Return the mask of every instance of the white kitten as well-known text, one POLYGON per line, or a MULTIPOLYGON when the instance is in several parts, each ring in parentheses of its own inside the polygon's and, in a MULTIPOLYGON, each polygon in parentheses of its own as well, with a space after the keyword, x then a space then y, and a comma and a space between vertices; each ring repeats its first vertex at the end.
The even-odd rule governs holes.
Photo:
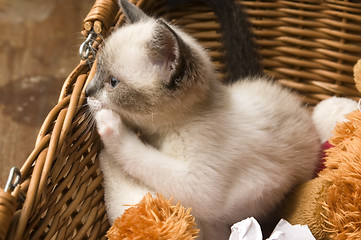
POLYGON ((94 112, 98 130, 104 145, 100 156, 101 168, 104 173, 105 195, 108 215, 111 221, 123 213, 126 204, 137 204, 146 192, 160 193, 192 208, 192 213, 200 223, 204 239, 228 239, 231 224, 252 215, 260 220, 272 211, 290 189, 312 177, 319 155, 319 139, 309 114, 292 94, 266 79, 245 79, 231 86, 222 85, 217 79, 212 63, 204 50, 188 35, 163 20, 150 18, 133 5, 122 0, 121 5, 131 24, 118 29, 108 38, 99 54, 98 69, 95 77, 87 88, 88 103, 94 112), (141 132, 142 140, 135 133, 135 128, 141 132))

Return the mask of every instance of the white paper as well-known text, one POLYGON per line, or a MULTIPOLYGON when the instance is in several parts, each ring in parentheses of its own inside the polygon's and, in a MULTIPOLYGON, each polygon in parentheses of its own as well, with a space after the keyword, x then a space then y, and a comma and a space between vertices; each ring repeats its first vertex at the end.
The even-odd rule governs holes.
POLYGON ((251 217, 244 220, 235 224, 231 227, 231 234, 229 240, 261 240, 263 239, 262 232, 260 226, 255 218, 251 217))
MULTIPOLYGON (((309 229, 306 225, 292 225, 285 220, 281 219, 274 230, 271 235, 267 240, 316 240, 312 235, 311 231, 309 229)), ((231 234, 229 240, 263 240, 262 232, 260 226, 255 218, 251 217, 244 220, 235 224, 231 228, 231 234)))
POLYGON ((292 225, 285 220, 281 219, 275 228, 269 239, 266 240, 316 240, 309 229, 306 225, 292 225))

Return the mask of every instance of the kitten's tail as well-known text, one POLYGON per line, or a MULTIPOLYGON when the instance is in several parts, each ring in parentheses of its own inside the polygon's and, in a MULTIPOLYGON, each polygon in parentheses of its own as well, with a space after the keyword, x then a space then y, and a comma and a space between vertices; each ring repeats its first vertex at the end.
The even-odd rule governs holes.
MULTIPOLYGON (((251 76, 259 76, 263 74, 263 67, 261 63, 261 56, 257 45, 254 40, 254 36, 252 30, 252 26, 248 19, 248 18, 243 6, 233 0, 202 0, 205 4, 209 5, 216 14, 217 15, 223 31, 222 38, 223 44, 225 48, 226 56, 228 79, 225 80, 229 83, 251 76)), ((172 6, 192 1, 193 0, 168 0, 169 4, 172 6)))
POLYGON ((348 121, 344 116, 359 108, 358 107, 358 103, 355 101, 350 99, 339 97, 332 97, 318 103, 315 107, 312 114, 312 118, 316 128, 319 134, 321 142, 324 142, 328 140, 332 137, 332 133, 334 128, 338 122, 343 122, 348 121))

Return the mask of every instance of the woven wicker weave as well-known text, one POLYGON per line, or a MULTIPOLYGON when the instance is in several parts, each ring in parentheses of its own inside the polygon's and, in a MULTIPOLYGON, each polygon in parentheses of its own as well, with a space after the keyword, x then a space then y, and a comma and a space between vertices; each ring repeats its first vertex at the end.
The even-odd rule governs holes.
MULTIPOLYGON (((95 133, 88 129, 88 121, 85 110, 82 106, 84 101, 84 87, 93 78, 95 66, 91 70, 87 61, 81 61, 65 81, 58 103, 51 111, 41 127, 34 150, 25 162, 21 169, 22 178, 21 183, 12 193, 0 190, 0 239, 105 239, 104 235, 109 227, 103 200, 102 175, 98 168, 97 155, 100 149, 99 139, 95 133)), ((304 101, 311 105, 332 95, 343 96, 356 99, 360 96, 354 86, 352 68, 361 54, 361 2, 328 0, 330 1, 300 0, 298 1, 241 1, 246 7, 256 35, 256 39, 261 48, 265 72, 278 79, 284 85, 296 90, 304 97, 304 101)), ((174 21, 199 40, 205 47, 209 48, 212 58, 218 69, 222 79, 226 78, 223 47, 220 40, 221 36, 220 26, 214 13, 200 1, 168 11, 163 0, 133 0, 136 4, 147 12, 162 16, 174 21)), ((123 17, 118 11, 116 0, 97 0, 84 22, 83 35, 87 35, 91 29, 104 37, 108 36, 114 26, 122 24, 123 17)), ((95 49, 102 39, 98 37, 95 49)))

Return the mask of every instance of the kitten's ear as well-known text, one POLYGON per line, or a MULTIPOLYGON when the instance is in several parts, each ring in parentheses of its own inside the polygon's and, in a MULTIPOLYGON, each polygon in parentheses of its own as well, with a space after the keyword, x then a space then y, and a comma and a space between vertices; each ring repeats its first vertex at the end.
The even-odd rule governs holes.
POLYGON ((140 20, 145 18, 148 17, 143 11, 127 0, 119 0, 119 5, 123 12, 126 18, 130 23, 134 23, 140 21, 140 20))
POLYGON ((189 48, 183 43, 182 39, 178 36, 176 32, 164 22, 162 20, 158 20, 159 24, 157 28, 156 33, 153 40, 149 43, 148 47, 149 51, 149 56, 153 63, 154 64, 160 66, 163 72, 163 76, 166 86, 170 89, 174 89, 178 87, 184 75, 185 69, 185 58, 190 55, 189 52, 189 48))

